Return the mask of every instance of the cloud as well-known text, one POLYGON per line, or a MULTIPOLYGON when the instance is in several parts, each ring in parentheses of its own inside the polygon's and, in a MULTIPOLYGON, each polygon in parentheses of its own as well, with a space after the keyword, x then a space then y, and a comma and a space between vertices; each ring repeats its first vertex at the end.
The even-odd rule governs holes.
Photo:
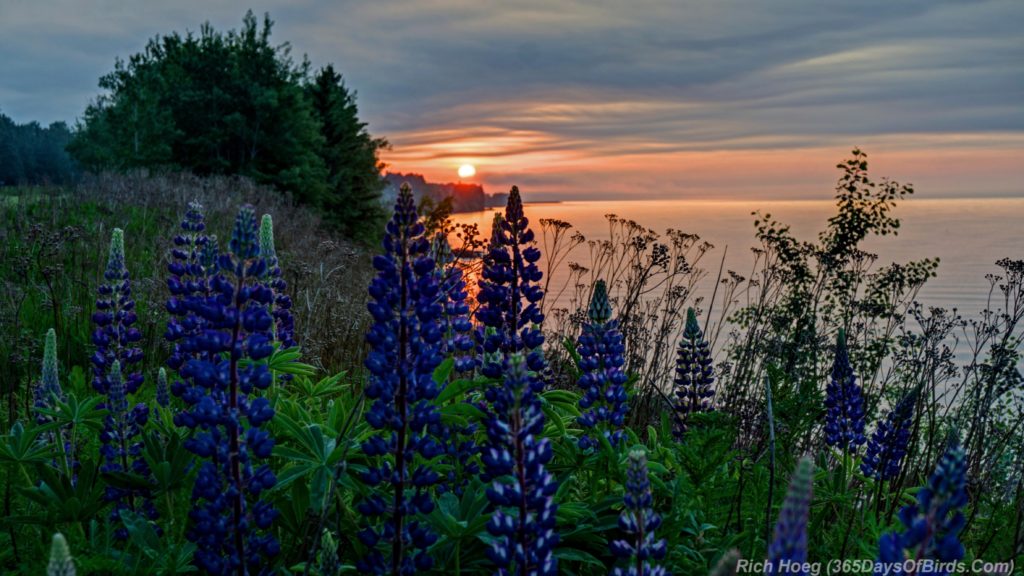
MULTIPOLYGON (((823 175, 852 145, 873 145, 916 171, 936 151, 962 170, 937 184, 943 191, 972 181, 984 184, 978 193, 1006 194, 1024 188, 1009 159, 1024 152, 1024 40, 1019 29, 1024 7, 1018 0, 821 3, 787 0, 770 2, 641 0, 635 2, 522 0, 514 3, 444 0, 425 2, 358 2, 262 0, 251 7, 276 19, 275 40, 290 41, 296 54, 308 54, 314 66, 334 62, 359 94, 359 104, 373 131, 388 137, 394 148, 385 158, 397 169, 423 171, 443 179, 458 162, 475 161, 486 184, 501 187, 514 177, 549 193, 566 195, 671 194, 672 187, 714 190, 712 157, 754 167, 757 162, 782 162, 770 152, 804 151, 802 160, 821 159, 823 175), (957 164, 953 150, 973 162, 957 164)), ((245 10, 230 3, 192 0, 147 4, 144 11, 126 0, 48 1, 13 0, 0 19, 0 109, 19 120, 73 120, 96 92, 96 79, 157 33, 196 28, 206 19, 219 28, 237 27, 245 10)), ((764 189, 804 191, 807 170, 783 161, 793 172, 774 171, 764 189)), ((729 173, 718 175, 720 189, 743 190, 757 183, 729 173)), ((767 165, 751 171, 763 175, 767 165)))

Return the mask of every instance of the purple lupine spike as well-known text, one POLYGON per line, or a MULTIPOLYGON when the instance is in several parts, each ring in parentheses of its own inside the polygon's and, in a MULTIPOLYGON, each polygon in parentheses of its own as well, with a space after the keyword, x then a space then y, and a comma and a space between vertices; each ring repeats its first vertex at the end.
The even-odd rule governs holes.
POLYGON ((638 448, 630 451, 624 500, 625 507, 619 518, 619 528, 631 538, 611 541, 610 549, 617 558, 629 559, 625 568, 617 567, 612 570, 612 576, 672 576, 665 568, 654 562, 665 558, 667 550, 666 539, 656 539, 655 531, 661 524, 661 517, 653 509, 653 498, 648 474, 646 452, 642 449, 638 448))
POLYGON ((472 369, 475 363, 472 353, 474 349, 472 334, 473 327, 469 316, 470 312, 464 275, 455 258, 445 235, 440 233, 434 237, 432 249, 437 266, 438 281, 442 298, 442 329, 444 333, 444 353, 455 358, 455 370, 460 372, 472 369))
POLYGON ((552 448, 549 439, 539 437, 543 430, 545 420, 537 393, 540 386, 521 354, 512 354, 504 361, 504 383, 487 388, 485 394, 490 406, 485 420, 488 442, 481 454, 485 469, 482 479, 491 482, 486 494, 495 510, 486 528, 496 539, 487 552, 501 575, 524 574, 551 576, 557 574, 557 559, 552 552, 559 540, 556 525, 557 505, 553 499, 559 485, 546 468, 552 457, 552 448))
POLYGON ((804 456, 800 460, 792 478, 774 530, 773 540, 768 549, 766 574, 797 574, 806 576, 807 542, 807 528, 810 504, 812 499, 814 466, 810 457, 804 456))
POLYGON ((897 477, 901 468, 902 460, 906 454, 911 434, 911 427, 914 409, 917 399, 917 390, 915 389, 905 395, 901 401, 886 415, 885 419, 879 422, 867 445, 866 452, 861 467, 863 474, 878 481, 891 480, 897 477))
POLYGON ((864 414, 862 392, 850 361, 845 331, 840 329, 837 341, 835 357, 829 382, 827 386, 825 404, 827 408, 825 430, 827 444, 852 455, 866 440, 864 433, 864 414))
POLYGON ((534 245, 534 234, 524 213, 519 190, 514 185, 510 191, 504 218, 499 221, 496 217, 491 240, 485 255, 477 299, 480 305, 475 315, 482 327, 478 332, 483 361, 482 373, 493 378, 501 377, 502 366, 500 362, 485 360, 500 358, 493 353, 500 352, 505 355, 523 351, 530 371, 542 372, 545 364, 541 350, 544 339, 540 326, 544 319, 539 304, 544 295, 539 283, 543 275, 536 263, 542 254, 534 245), (486 328, 494 328, 489 335, 486 328))
MULTIPOLYGON (((916 503, 900 508, 899 517, 906 530, 902 532, 890 532, 883 535, 879 542, 879 570, 875 574, 884 575, 893 574, 892 567, 901 565, 907 559, 922 561, 933 560, 945 563, 961 560, 966 552, 959 538, 959 534, 966 522, 962 510, 967 503, 966 484, 966 456, 955 434, 951 434, 945 452, 940 458, 926 485, 917 492, 916 503)), ((934 573, 946 575, 948 571, 942 570, 934 573)))
MULTIPOLYGON (((106 379, 108 385, 107 399, 104 405, 107 411, 104 421, 104 427, 100 435, 100 454, 104 458, 99 470, 104 473, 121 472, 132 472, 142 476, 149 475, 149 469, 141 454, 143 447, 141 437, 149 415, 149 408, 142 403, 129 407, 127 386, 123 378, 119 361, 115 360, 106 379)), ((107 501, 114 503, 111 518, 119 527, 115 529, 115 536, 120 539, 128 539, 128 530, 120 525, 120 514, 125 510, 137 511, 152 521, 159 517, 151 495, 146 489, 132 489, 107 486, 104 496, 107 501)))
POLYGON ((267 262, 267 268, 268 284, 273 291, 272 314, 275 320, 274 337, 285 348, 290 348, 296 346, 294 338, 294 318, 291 312, 292 301, 287 292, 287 284, 284 278, 274 240, 273 223, 271 215, 266 214, 262 217, 259 234, 261 254, 267 262))
POLYGON ((688 308, 686 325, 678 347, 674 384, 676 418, 674 429, 675 436, 679 437, 685 432, 687 419, 691 414, 713 411, 712 398, 714 394, 714 376, 713 363, 709 346, 699 326, 694 308, 688 308))
POLYGON ((267 264, 260 255, 253 207, 246 205, 239 210, 228 251, 218 257, 218 270, 209 276, 209 295, 194 294, 188 298, 187 309, 198 315, 201 331, 183 336, 182 347, 191 353, 179 372, 183 382, 171 391, 180 397, 186 407, 173 416, 176 424, 194 431, 184 446, 198 457, 200 464, 194 491, 187 538, 196 545, 195 562, 202 571, 216 575, 269 573, 267 559, 279 553, 279 544, 270 530, 277 513, 268 501, 260 497, 277 482, 268 463, 275 442, 264 426, 275 416, 269 401, 258 394, 270 386, 272 378, 264 360, 273 352, 272 319, 269 308, 273 293, 263 281, 267 264))
MULTIPOLYGON (((623 423, 628 407, 625 385, 627 377, 624 371, 624 339, 616 320, 611 319, 612 313, 604 280, 597 280, 589 306, 589 321, 583 324, 577 347, 580 373, 578 384, 584 390, 579 402, 581 414, 576 421, 587 430, 591 430, 606 437, 612 446, 618 446, 624 439, 623 423)), ((579 440, 580 449, 596 447, 599 442, 586 431, 579 440)))
POLYGON ((408 185, 403 185, 397 199, 394 215, 388 223, 383 243, 384 253, 375 257, 373 263, 377 273, 368 288, 372 301, 367 305, 374 321, 366 336, 370 349, 365 364, 370 374, 365 393, 372 403, 364 416, 374 432, 361 448, 371 462, 361 479, 370 489, 370 495, 357 506, 367 523, 358 536, 369 551, 357 564, 360 571, 373 574, 411 575, 429 570, 433 562, 425 550, 438 539, 423 518, 435 507, 429 491, 440 479, 429 462, 443 452, 429 430, 441 422, 434 400, 439 392, 432 375, 442 361, 441 299, 434 262, 408 185))
POLYGON ((106 395, 108 387, 107 376, 114 361, 120 362, 127 391, 132 394, 141 386, 143 379, 141 372, 130 370, 141 362, 143 352, 136 344, 141 340, 142 334, 134 325, 137 320, 129 273, 125 265, 124 238, 122 229, 115 228, 112 233, 103 283, 99 286, 95 312, 91 318, 96 327, 92 335, 92 340, 96 349, 91 359, 93 370, 93 388, 106 395))

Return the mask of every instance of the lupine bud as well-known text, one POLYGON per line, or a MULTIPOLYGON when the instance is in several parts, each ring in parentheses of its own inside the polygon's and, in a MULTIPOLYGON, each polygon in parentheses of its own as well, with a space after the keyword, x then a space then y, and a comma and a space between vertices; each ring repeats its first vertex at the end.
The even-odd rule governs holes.
POLYGON ((166 371, 165 368, 161 367, 158 372, 156 391, 156 400, 158 405, 164 408, 168 407, 170 403, 169 391, 166 371))
POLYGON ((619 528, 631 538, 612 541, 610 547, 613 555, 628 560, 625 568, 615 567, 611 574, 615 576, 671 576, 667 570, 653 561, 661 560, 665 557, 667 550, 666 539, 656 540, 655 530, 661 525, 661 518, 653 509, 653 500, 648 475, 646 454, 642 448, 630 450, 624 499, 625 507, 619 518, 619 528))
POLYGON ((125 262, 123 231, 115 227, 112 233, 104 279, 99 288, 95 314, 91 317, 96 327, 91 338, 96 349, 91 359, 93 367, 93 386, 100 393, 106 393, 108 386, 106 378, 112 364, 115 360, 120 362, 128 393, 134 393, 143 382, 142 372, 131 372, 132 368, 142 361, 142 350, 135 345, 143 337, 134 325, 137 321, 129 274, 125 262))
POLYGON ((911 432, 913 413, 917 398, 916 389, 906 395, 878 424, 868 444, 861 468, 864 475, 879 481, 893 479, 899 474, 903 458, 906 454, 911 432))
POLYGON ((67 543, 65 537, 59 532, 53 535, 49 561, 47 567, 47 576, 76 576, 76 568, 67 543))
POLYGON ((688 308, 686 325, 678 347, 674 385, 676 417, 674 432, 678 438, 685 432, 687 420, 691 414, 713 411, 712 398, 714 394, 714 375, 712 359, 709 346, 704 337, 698 323, 695 310, 688 308))
POLYGON ((291 312, 292 302, 287 293, 287 284, 283 278, 283 274, 275 246, 272 216, 266 213, 262 218, 259 233, 259 244, 262 257, 266 260, 267 266, 268 284, 273 291, 273 298, 271 310, 275 322, 274 337, 285 348, 295 347, 294 334, 294 318, 291 312))
MULTIPOLYGON (((576 421, 586 430, 592 430, 606 437, 612 446, 617 446, 624 438, 623 424, 627 408, 626 375, 624 371, 624 339, 616 320, 611 320, 612 313, 604 281, 598 280, 595 285, 594 292, 589 305, 589 321, 583 324, 577 347, 580 373, 578 384, 584 390, 579 402, 581 414, 576 421)), ((579 441, 580 449, 596 447, 599 442, 586 431, 579 441)))
MULTIPOLYGON (((54 399, 64 400, 64 395, 59 380, 57 356, 57 346, 55 330, 51 328, 47 332, 45 340, 41 379, 34 389, 34 408, 52 409, 54 405, 54 399)), ((37 414, 37 421, 42 424, 48 421, 47 417, 37 414)))
POLYGON ((410 575, 429 570, 433 562, 425 550, 438 539, 423 518, 435 507, 428 490, 440 479, 429 463, 443 451, 429 430, 441 421, 434 402, 439 390, 433 380, 433 372, 442 361, 441 301, 433 259, 429 255, 429 245, 416 212, 411 189, 405 184, 399 192, 393 217, 388 222, 383 242, 384 254, 375 257, 373 263, 377 272, 368 289, 372 300, 367 306, 374 320, 366 336, 370 349, 365 363, 370 375, 365 393, 372 403, 364 416, 375 433, 363 443, 363 451, 371 460, 361 479, 371 490, 369 497, 357 506, 368 523, 358 536, 369 550, 357 564, 360 571, 375 574, 410 575))
POLYGON ((489 404, 486 422, 488 442, 481 453, 485 469, 484 480, 492 483, 486 494, 495 510, 487 526, 488 532, 496 538, 487 554, 497 567, 499 574, 527 574, 550 576, 557 574, 557 559, 552 553, 559 540, 556 524, 557 505, 553 499, 559 485, 545 467, 553 456, 550 440, 538 438, 544 428, 544 416, 537 393, 542 386, 528 369, 522 355, 514 354, 505 361, 503 383, 489 388, 485 393, 489 404))
MULTIPOLYGON (((963 559, 965 550, 959 539, 959 534, 966 522, 962 510, 967 503, 966 484, 966 457, 957 437, 951 434, 946 450, 939 460, 926 485, 917 492, 916 503, 903 507, 899 513, 900 520, 906 530, 902 532, 890 532, 883 535, 879 543, 879 567, 898 565, 908 559, 921 561, 934 560, 941 562, 951 562, 963 559)), ((882 570, 875 574, 886 575, 893 573, 882 570)))
POLYGON ((827 444, 847 453, 855 453, 858 447, 866 441, 864 434, 864 416, 862 392, 850 362, 845 332, 840 328, 830 380, 827 386, 825 403, 827 408, 825 430, 827 444))
POLYGON ((793 572, 791 567, 803 565, 807 558, 807 528, 810 504, 812 496, 814 466, 810 457, 804 456, 799 462, 790 483, 789 488, 775 527, 773 540, 768 549, 768 560, 770 571, 766 570, 766 574, 781 574, 785 573, 806 575, 807 571, 793 572), (791 571, 786 571, 787 565, 791 571))
MULTIPOLYGON (((273 407, 258 394, 270 386, 272 378, 264 360, 270 353, 272 318, 269 309, 273 291, 265 284, 266 261, 261 257, 253 207, 244 205, 236 218, 229 251, 216 258, 217 269, 207 269, 206 289, 193 292, 184 299, 183 307, 195 315, 200 331, 185 331, 180 343, 185 360, 179 371, 182 380, 171 391, 183 400, 185 408, 174 416, 175 424, 194 430, 184 446, 199 458, 198 476, 193 489, 193 501, 187 538, 196 545, 195 562, 203 572, 218 575, 266 572, 266 559, 279 554, 280 546, 270 530, 277 513, 261 496, 277 482, 267 462, 275 441, 264 428, 274 415, 273 407)), ((207 253, 199 259, 209 264, 215 264, 207 253)))

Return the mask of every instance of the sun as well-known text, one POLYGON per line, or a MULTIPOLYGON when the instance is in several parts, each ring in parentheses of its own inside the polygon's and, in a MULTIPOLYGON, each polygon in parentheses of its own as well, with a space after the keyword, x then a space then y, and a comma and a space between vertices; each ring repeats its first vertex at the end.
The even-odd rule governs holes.
POLYGON ((476 170, 474 166, 470 164, 463 164, 458 169, 458 176, 461 178, 470 178, 476 174, 476 170))

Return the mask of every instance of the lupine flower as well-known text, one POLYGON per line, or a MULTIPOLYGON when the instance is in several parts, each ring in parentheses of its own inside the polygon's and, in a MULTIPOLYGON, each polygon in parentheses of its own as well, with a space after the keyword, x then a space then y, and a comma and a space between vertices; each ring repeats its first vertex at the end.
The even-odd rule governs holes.
MULTIPOLYGON (((130 408, 127 396, 127 386, 122 377, 120 363, 115 359, 106 380, 108 386, 107 399, 103 406, 108 410, 100 437, 101 444, 100 451, 103 461, 100 467, 100 472, 131 472, 143 476, 149 475, 148 465, 141 456, 143 445, 141 435, 148 420, 149 410, 145 404, 140 403, 130 408)), ((121 511, 128 510, 138 511, 151 520, 156 519, 158 515, 149 493, 143 489, 129 489, 107 486, 104 497, 107 501, 115 503, 110 518, 119 524, 121 511)), ((114 531, 118 538, 124 539, 128 537, 127 529, 121 527, 114 531)))
POLYGON ((878 481, 894 479, 899 474, 902 460, 906 453, 911 433, 911 427, 914 407, 917 399, 916 390, 912 390, 878 424, 867 445, 866 452, 861 467, 863 474, 878 481))
POLYGON ((272 317, 268 309, 274 294, 263 281, 267 262, 260 256, 255 217, 252 207, 243 205, 236 219, 229 252, 219 256, 219 272, 209 278, 210 296, 193 295, 186 308, 199 315, 202 332, 185 336, 184 349, 197 353, 182 366, 183 385, 172 391, 183 400, 186 407, 175 415, 175 424, 195 430, 185 446, 202 460, 194 487, 188 539, 196 544, 195 561, 200 569, 211 574, 270 573, 265 559, 279 553, 279 544, 269 531, 277 513, 260 495, 277 482, 273 472, 265 462, 270 456, 275 441, 264 428, 275 414, 267 399, 256 395, 271 385, 271 375, 264 361, 272 352, 272 317))
POLYGON ((432 249, 437 266, 438 281, 442 297, 442 328, 444 335, 444 353, 455 358, 455 371, 466 371, 472 369, 475 363, 472 353, 474 345, 471 335, 473 326, 469 318, 466 284, 462 270, 456 262, 446 236, 440 233, 435 236, 432 249))
POLYGON ((141 332, 133 326, 137 320, 129 273, 125 266, 123 231, 116 227, 112 233, 106 268, 104 274, 105 281, 99 286, 95 312, 91 318, 96 326, 92 338, 96 350, 91 359, 93 367, 93 386, 98 392, 106 394, 109 384, 106 379, 114 360, 120 362, 127 391, 133 394, 144 381, 141 372, 131 372, 131 367, 139 364, 142 359, 142 350, 135 345, 141 338, 141 332))
MULTIPOLYGON (((961 509, 967 504, 966 485, 966 456, 955 435, 951 435, 945 452, 941 457, 927 484, 917 492, 916 503, 903 507, 898 515, 905 528, 904 532, 890 532, 883 535, 879 543, 879 561, 883 564, 902 562, 907 559, 952 562, 963 558, 965 550, 958 537, 966 521, 961 509)), ((877 574, 890 574, 884 571, 877 574)))
POLYGON ((53 535, 49 560, 46 572, 47 576, 76 576, 76 568, 66 540, 62 534, 58 532, 53 535))
POLYGON ((170 401, 168 384, 166 371, 165 368, 161 367, 158 372, 156 391, 156 401, 159 406, 166 408, 170 405, 170 401))
POLYGON ((827 386, 825 404, 827 408, 825 431, 827 444, 849 453, 855 452, 859 446, 866 441, 864 434, 864 416, 862 392, 850 362, 846 339, 845 331, 840 328, 830 380, 827 386))
MULTIPOLYGON (((59 380, 55 330, 51 328, 47 332, 45 340, 41 379, 33 390, 34 408, 39 409, 52 409, 54 405, 54 399, 63 400, 64 396, 59 380)), ((49 421, 48 417, 38 413, 36 419, 39 424, 43 424, 49 421)))
POLYGON ((679 437, 685 432, 688 415, 713 410, 712 398, 714 394, 714 377, 712 359, 709 347, 700 328, 693 308, 688 308, 686 325, 678 347, 674 385, 676 398, 675 405, 676 414, 675 433, 679 437))
MULTIPOLYGON (((583 323, 581 335, 578 340, 579 368, 581 373, 578 384, 584 390, 579 402, 581 414, 578 419, 579 424, 588 430, 593 429, 606 437, 612 446, 617 446, 624 438, 623 424, 627 408, 627 393, 624 385, 627 379, 624 370, 624 340, 616 320, 611 319, 612 313, 604 280, 597 280, 589 306, 589 322, 583 323)), ((585 449, 598 446, 597 440, 585 433, 579 440, 580 449, 585 449)))
MULTIPOLYGON (((483 260, 484 265, 479 284, 477 319, 484 328, 493 328, 494 332, 478 331, 481 338, 482 358, 497 358, 492 354, 499 351, 505 354, 524 352, 529 370, 540 373, 545 365, 540 351, 544 337, 539 327, 544 318, 539 305, 544 293, 538 283, 543 277, 537 263, 542 253, 534 246, 534 234, 524 213, 519 190, 514 185, 510 192, 504 217, 499 221, 496 217, 491 240, 483 260)), ((484 361, 481 372, 496 379, 501 376, 502 367, 500 362, 484 361)))
POLYGON ((810 503, 812 498, 814 465, 810 457, 804 456, 799 462, 790 483, 789 488, 775 527, 773 540, 768 549, 766 574, 807 574, 806 571, 797 572, 793 570, 807 560, 807 528, 810 503))
MULTIPOLYGON (((204 320, 197 307, 202 305, 210 295, 210 279, 217 271, 217 253, 216 238, 205 235, 205 224, 201 204, 191 202, 180 226, 182 232, 173 239, 174 247, 171 252, 171 261, 168 265, 169 276, 167 281, 170 297, 165 306, 170 316, 164 338, 174 345, 166 365, 178 373, 189 359, 212 359, 200 347, 191 346, 198 341, 194 336, 202 333, 204 320)), ((176 394, 180 394, 186 384, 177 379, 172 386, 176 394)))
POLYGON ((268 283, 273 292, 272 314, 275 320, 274 335, 276 340, 285 348, 295 347, 296 343, 294 339, 294 318, 291 312, 292 302, 290 297, 287 293, 287 284, 284 279, 275 247, 272 216, 266 213, 262 218, 259 233, 260 251, 267 264, 268 283))
POLYGON ((545 576, 557 574, 557 560, 552 553, 560 538, 555 530, 557 506, 553 499, 559 485, 545 467, 552 457, 552 448, 549 440, 539 438, 544 426, 544 417, 537 394, 543 385, 528 369, 521 353, 508 356, 505 362, 503 384, 489 387, 485 393, 490 406, 485 422, 488 442, 482 453, 482 460, 485 467, 484 480, 492 482, 486 494, 495 510, 486 528, 497 539, 486 553, 497 566, 497 574, 502 576, 514 574, 545 576))
POLYGON ((667 545, 664 539, 656 540, 655 530, 661 525, 661 517, 652 509, 653 501, 648 474, 646 454, 642 449, 634 449, 630 451, 624 500, 625 508, 619 517, 619 528, 630 536, 630 540, 613 540, 609 548, 616 557, 630 559, 626 569, 616 567, 612 572, 612 576, 670 576, 669 571, 652 561, 664 559, 667 549, 667 545))
POLYGON ((372 402, 364 417, 375 432, 361 447, 372 463, 360 478, 372 491, 357 508, 369 523, 359 534, 359 538, 370 550, 357 564, 360 571, 375 574, 387 573, 409 575, 429 570, 433 563, 425 550, 438 539, 423 519, 434 507, 429 490, 440 478, 428 463, 442 452, 441 446, 429 433, 430 427, 441 421, 434 402, 439 390, 433 380, 433 372, 442 361, 441 304, 434 261, 429 257, 429 243, 419 222, 410 187, 401 187, 392 219, 388 222, 383 243, 384 254, 375 257, 373 263, 377 272, 368 289, 372 300, 367 306, 374 321, 366 336, 371 349, 365 363, 370 374, 365 394, 372 402), (417 455, 424 460, 418 464, 414 462, 417 455))

